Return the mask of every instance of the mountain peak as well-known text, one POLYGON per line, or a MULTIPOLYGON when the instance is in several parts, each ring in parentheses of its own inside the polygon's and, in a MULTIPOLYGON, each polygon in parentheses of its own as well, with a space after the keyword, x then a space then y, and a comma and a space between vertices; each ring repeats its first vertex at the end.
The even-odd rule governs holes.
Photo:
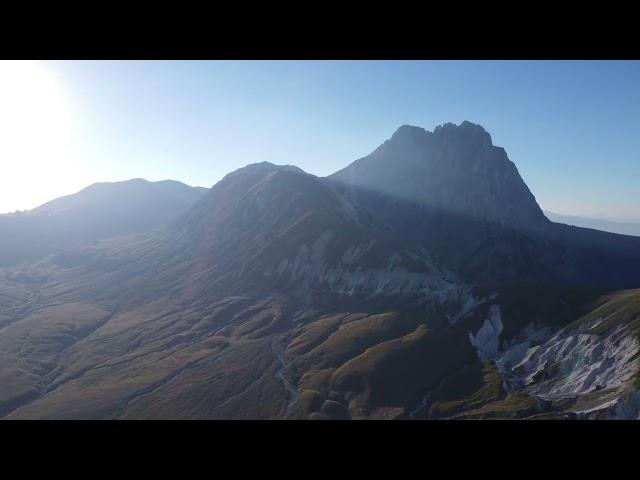
POLYGON ((477 142, 486 146, 493 146, 491 136, 483 126, 465 120, 459 125, 448 123, 437 126, 433 132, 436 137, 442 140, 452 140, 458 142, 462 139, 469 139, 466 141, 477 142))
POLYGON ((384 143, 371 154, 334 173, 331 178, 340 182, 407 201, 424 205, 430 208, 469 218, 496 221, 505 225, 539 228, 546 220, 535 199, 520 176, 514 164, 508 158, 504 149, 493 146, 490 134, 480 125, 465 120, 461 124, 445 123, 436 127, 433 132, 412 125, 403 125, 384 143))
POLYGON ((303 175, 310 175, 300 168, 296 166, 292 165, 282 165, 274 164, 270 162, 266 161, 262 161, 246 165, 226 175, 229 176, 235 176, 242 175, 248 173, 255 173, 259 172, 275 170, 279 170, 291 172, 303 175))
POLYGON ((425 143, 429 138, 433 138, 441 142, 453 142, 457 144, 463 143, 481 146, 489 147, 493 146, 491 136, 482 125, 465 120, 458 125, 449 122, 436 126, 433 132, 417 126, 406 124, 401 125, 393 134, 390 140, 393 144, 416 143, 425 143))
POLYGON ((396 130, 392 136, 392 139, 401 139, 412 138, 414 139, 418 138, 423 137, 431 133, 425 130, 424 128, 407 124, 403 124, 396 130))

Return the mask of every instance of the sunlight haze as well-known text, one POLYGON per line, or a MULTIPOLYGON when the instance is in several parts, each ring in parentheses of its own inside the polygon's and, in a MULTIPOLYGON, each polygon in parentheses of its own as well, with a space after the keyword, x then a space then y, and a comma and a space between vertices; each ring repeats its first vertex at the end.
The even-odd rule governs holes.
POLYGON ((51 199, 76 192, 94 182, 124 180, 138 177, 150 180, 174 179, 195 186, 211 187, 226 174, 247 164, 264 161, 296 165, 314 175, 327 176, 374 150, 402 124, 413 124, 431 130, 442 123, 468 120, 483 125, 514 162, 543 209, 558 213, 640 222, 640 194, 635 183, 640 176, 640 138, 640 62, 359 61, 0 61, 0 157, 4 171, 0 179, 0 212, 31 209, 51 199))

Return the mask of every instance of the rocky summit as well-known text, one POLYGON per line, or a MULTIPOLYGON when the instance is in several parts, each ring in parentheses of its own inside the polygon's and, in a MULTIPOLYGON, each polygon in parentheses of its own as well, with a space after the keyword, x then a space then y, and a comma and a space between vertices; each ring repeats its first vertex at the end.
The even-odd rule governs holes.
POLYGON ((534 197, 520 176, 516 167, 509 159, 504 149, 493 145, 490 135, 480 126, 466 121, 458 126, 450 123, 437 127, 433 133, 418 127, 403 125, 383 144, 367 157, 360 159, 329 177, 337 181, 412 203, 418 203, 449 214, 473 219, 492 221, 509 226, 538 231, 548 222, 534 197))

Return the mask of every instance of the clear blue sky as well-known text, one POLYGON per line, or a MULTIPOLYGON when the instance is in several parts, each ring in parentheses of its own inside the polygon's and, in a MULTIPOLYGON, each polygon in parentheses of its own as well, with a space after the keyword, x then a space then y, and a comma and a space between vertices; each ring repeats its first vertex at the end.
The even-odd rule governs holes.
MULTIPOLYGON (((389 61, 213 62, 66 62, 39 62, 39 67, 55 84, 65 106, 68 140, 75 164, 59 160, 60 167, 31 195, 28 181, 39 165, 23 158, 23 172, 12 181, 15 201, 0 192, 0 210, 31 208, 50 198, 76 190, 90 183, 141 177, 151 180, 176 179, 192 185, 211 186, 226 174, 246 164, 262 161, 296 165, 315 175, 326 175, 371 152, 402 124, 418 125, 430 130, 441 123, 468 120, 483 125, 491 134, 495 145, 503 146, 543 208, 561 213, 640 222, 640 62, 389 61)), ((42 163, 47 155, 37 155, 42 163)))

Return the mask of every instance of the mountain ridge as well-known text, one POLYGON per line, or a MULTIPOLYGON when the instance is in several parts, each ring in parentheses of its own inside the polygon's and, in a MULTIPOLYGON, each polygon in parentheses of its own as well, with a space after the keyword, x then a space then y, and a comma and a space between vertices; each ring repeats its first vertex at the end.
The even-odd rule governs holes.
POLYGON ((602 231, 624 235, 640 236, 640 223, 634 222, 627 222, 607 220, 598 218, 593 218, 581 216, 557 214, 549 211, 545 211, 545 215, 551 220, 555 222, 585 228, 589 228, 602 231))
POLYGON ((0 386, 0 415, 7 418, 376 419, 478 418, 634 418, 640 414, 640 397, 634 383, 639 376, 638 290, 612 291, 619 285, 640 285, 640 242, 634 238, 554 224, 547 220, 502 148, 493 146, 486 130, 465 122, 445 125, 430 134, 417 127, 399 128, 397 137, 382 144, 352 175, 357 184, 309 175, 296 167, 254 163, 226 175, 186 210, 153 232, 117 237, 57 253, 39 261, 0 270, 0 386), (398 174, 381 168, 388 161, 405 175, 403 187, 382 188, 398 174), (461 200, 442 183, 469 167, 472 173, 453 184, 461 200), (451 197, 464 212, 443 211, 441 203, 451 197), (357 177, 373 162, 372 176, 357 177), (514 225, 508 223, 522 211, 528 214, 514 225), (473 182, 486 172, 490 178, 474 186, 473 182))
POLYGON ((451 267, 468 282, 493 282, 521 280, 582 282, 587 285, 608 285, 615 288, 630 288, 636 285, 640 268, 640 243, 605 233, 584 231, 551 222, 545 215, 503 148, 494 146, 488 133, 482 126, 466 121, 458 125, 449 123, 436 127, 432 133, 415 126, 401 126, 391 137, 369 155, 355 161, 327 178, 344 197, 401 237, 423 246, 438 261, 451 267), (608 261, 613 268, 605 268, 608 261))
POLYGON ((200 187, 192 187, 176 181, 149 182, 140 178, 121 182, 102 182, 93 184, 75 193, 49 201, 25 213, 0 215, 0 265, 10 266, 23 261, 33 261, 52 253, 60 252, 66 249, 119 235, 148 232, 160 227, 185 211, 208 190, 200 187))

